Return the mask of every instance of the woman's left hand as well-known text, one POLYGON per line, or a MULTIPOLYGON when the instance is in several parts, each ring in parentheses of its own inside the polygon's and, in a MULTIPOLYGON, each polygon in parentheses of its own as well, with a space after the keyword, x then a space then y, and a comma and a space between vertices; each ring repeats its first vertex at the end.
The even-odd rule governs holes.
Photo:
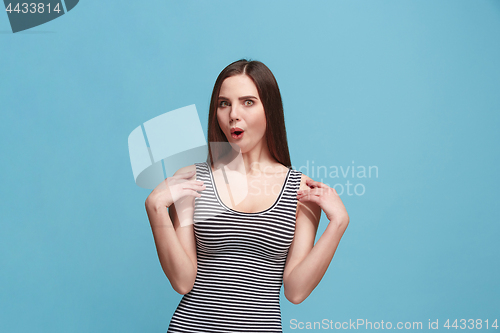
POLYGON ((316 203, 325 213, 329 221, 333 221, 338 224, 343 224, 347 225, 349 221, 349 217, 345 207, 335 189, 334 189, 323 183, 308 179, 307 178, 306 184, 311 188, 307 190, 299 190, 297 193, 297 199, 301 202, 306 202, 308 201, 316 203))

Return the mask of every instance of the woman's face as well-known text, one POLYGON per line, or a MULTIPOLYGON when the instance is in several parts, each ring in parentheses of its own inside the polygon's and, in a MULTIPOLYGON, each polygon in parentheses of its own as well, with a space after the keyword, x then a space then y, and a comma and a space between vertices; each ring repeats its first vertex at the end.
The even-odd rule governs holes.
POLYGON ((266 126, 266 118, 263 105, 260 99, 257 88, 251 78, 243 74, 226 78, 222 83, 218 99, 217 116, 219 125, 229 142, 238 145, 242 153, 248 152, 255 147, 263 144, 267 148, 267 143, 265 138, 266 126), (242 135, 237 136, 231 132, 236 128, 243 131, 242 135))

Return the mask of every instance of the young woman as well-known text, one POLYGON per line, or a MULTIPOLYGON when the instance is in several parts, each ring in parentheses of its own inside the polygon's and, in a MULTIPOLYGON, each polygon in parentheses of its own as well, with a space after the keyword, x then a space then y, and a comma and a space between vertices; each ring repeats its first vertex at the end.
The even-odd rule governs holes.
POLYGON ((184 295, 172 318, 168 332, 282 332, 279 296, 282 282, 286 298, 294 304, 300 304, 319 283, 326 271, 349 221, 345 207, 335 190, 291 168, 280 92, 274 76, 265 65, 257 61, 239 60, 226 67, 217 78, 210 103, 208 132, 209 154, 207 161, 182 168, 152 191, 145 202, 161 265, 174 290, 184 295), (314 243, 322 208, 330 222, 318 242, 314 243))

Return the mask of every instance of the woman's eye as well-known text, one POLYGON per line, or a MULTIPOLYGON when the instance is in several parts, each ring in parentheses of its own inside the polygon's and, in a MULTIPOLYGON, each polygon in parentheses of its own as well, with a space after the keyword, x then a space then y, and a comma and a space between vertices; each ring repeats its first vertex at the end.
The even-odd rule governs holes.
POLYGON ((253 105, 254 102, 251 100, 246 100, 245 103, 246 106, 250 106, 253 105))
POLYGON ((229 105, 227 101, 221 101, 219 104, 220 107, 224 107, 229 105))

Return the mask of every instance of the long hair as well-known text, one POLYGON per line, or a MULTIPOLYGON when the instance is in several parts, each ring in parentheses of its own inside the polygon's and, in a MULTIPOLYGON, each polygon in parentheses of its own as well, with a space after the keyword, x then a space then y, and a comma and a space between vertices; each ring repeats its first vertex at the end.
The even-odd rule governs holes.
POLYGON ((209 142, 207 162, 213 167, 213 163, 230 151, 231 147, 229 144, 225 145, 215 145, 212 147, 211 143, 216 142, 229 142, 219 125, 217 118, 218 99, 222 83, 227 78, 232 76, 244 74, 251 78, 257 88, 260 98, 262 102, 266 118, 266 139, 269 151, 272 157, 285 166, 291 169, 291 163, 288 146, 286 132, 282 99, 276 79, 268 67, 261 62, 257 61, 249 61, 245 59, 241 59, 232 63, 222 70, 216 80, 212 94, 209 108, 208 127, 208 142, 209 142))

